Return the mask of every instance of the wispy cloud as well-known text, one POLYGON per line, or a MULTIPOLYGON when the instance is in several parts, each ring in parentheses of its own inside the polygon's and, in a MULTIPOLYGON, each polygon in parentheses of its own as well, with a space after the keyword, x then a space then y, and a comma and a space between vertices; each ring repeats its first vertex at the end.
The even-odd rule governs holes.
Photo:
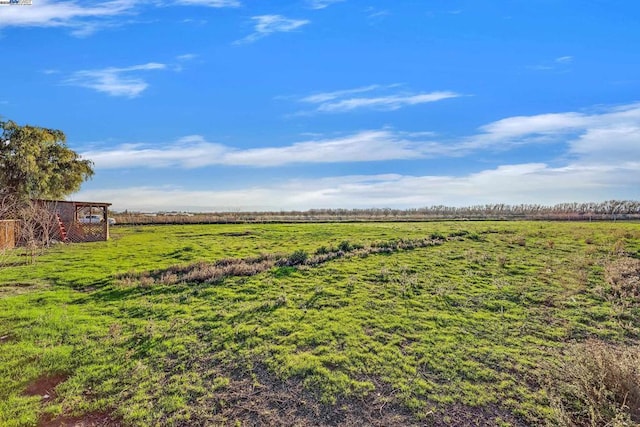
POLYGON ((367 15, 367 19, 372 23, 378 22, 390 14, 391 13, 387 10, 382 9, 378 9, 374 7, 368 7, 365 11, 367 15))
POLYGON ((542 63, 527 67, 530 69, 540 71, 548 71, 565 72, 569 70, 569 66, 573 63, 575 57, 568 55, 562 56, 556 58, 551 61, 546 61, 542 63))
MULTIPOLYGON (((433 102, 463 96, 460 94, 449 91, 421 92, 417 93, 413 92, 405 92, 386 94, 379 94, 379 92, 387 92, 391 89, 398 87, 399 85, 372 85, 353 89, 313 94, 299 99, 300 102, 316 105, 315 112, 330 113, 335 113, 348 112, 360 109, 369 109, 389 111, 398 109, 409 106, 433 102), (369 93, 369 96, 352 96, 364 93, 369 93)), ((300 114, 305 114, 310 112, 301 112, 300 114)))
POLYGON ((440 92, 422 93, 408 95, 395 95, 379 97, 365 98, 356 98, 344 99, 334 102, 329 102, 319 105, 317 110, 321 112, 347 112, 357 109, 366 108, 386 110, 396 110, 406 106, 428 103, 461 96, 453 92, 444 91, 440 92))
POLYGON ((179 61, 189 61, 194 59, 198 57, 198 55, 190 53, 186 53, 188 54, 184 54, 176 56, 176 59, 179 61))
POLYGON ((240 149, 206 141, 203 137, 196 135, 183 138, 174 143, 154 147, 146 144, 131 144, 105 150, 96 150, 83 153, 84 157, 92 159, 100 169, 131 167, 181 167, 190 168, 217 165, 271 167, 300 163, 331 163, 377 161, 420 158, 430 155, 440 154, 441 147, 436 144, 422 142, 414 135, 386 130, 371 130, 340 137, 325 139, 321 138, 298 142, 286 146, 248 149, 240 149))
POLYGON ((148 87, 148 83, 138 74, 141 72, 167 69, 167 64, 151 62, 149 63, 119 68, 113 67, 91 70, 82 70, 74 72, 64 83, 77 86, 89 88, 113 96, 122 96, 132 98, 139 95, 148 87))
POLYGON ((346 0, 307 0, 307 2, 310 8, 318 10, 323 9, 332 5, 338 3, 345 1, 346 0))
POLYGON ((137 0, 114 0, 98 2, 94 1, 79 1, 73 0, 65 1, 39 0, 31 7, 19 7, 3 8, 0 23, 0 28, 7 27, 52 27, 67 28, 71 30, 71 34, 80 37, 88 36, 101 29, 119 26, 136 21, 123 20, 122 16, 138 14, 144 8, 162 6, 204 6, 216 8, 237 7, 242 4, 237 0, 159 0, 155 1, 137 0))
POLYGON ((566 148, 566 157, 581 165, 612 165, 640 158, 640 103, 612 108, 589 114, 572 112, 510 117, 487 124, 479 128, 476 134, 443 140, 438 140, 436 135, 427 132, 409 133, 391 129, 367 130, 347 135, 330 138, 320 136, 283 146, 241 149, 208 141, 197 135, 183 138, 173 143, 156 145, 144 144, 127 145, 82 153, 83 157, 93 159, 98 169, 107 169, 133 167, 167 167, 192 168, 216 165, 262 167, 275 167, 293 164, 307 164, 404 160, 465 156, 481 150, 506 150, 525 144, 563 144, 566 148))
POLYGON ((320 104, 349 96, 350 95, 368 92, 381 88, 398 86, 396 85, 387 86, 377 85, 371 85, 367 86, 351 89, 328 92, 314 94, 301 98, 300 101, 309 103, 320 104))
POLYGON ((269 35, 280 32, 291 32, 296 30, 301 27, 310 23, 310 21, 302 19, 292 19, 279 15, 261 15, 250 18, 255 21, 254 32, 243 38, 233 43, 236 44, 245 44, 254 42, 269 35))
POLYGON ((173 71, 180 72, 184 70, 184 66, 189 62, 194 60, 199 57, 198 56, 197 54, 188 53, 186 54, 179 55, 175 57, 176 63, 170 66, 173 71))
POLYGON ((99 26, 104 24, 104 19, 133 12, 138 2, 134 0, 114 0, 100 3, 80 4, 74 1, 56 2, 49 0, 40 0, 38 4, 30 7, 3 8, 0 28, 13 26, 26 27, 67 27, 72 29, 77 36, 90 33, 99 26))
POLYGON ((559 64, 568 64, 574 61, 572 56, 562 56, 555 59, 555 62, 559 64))

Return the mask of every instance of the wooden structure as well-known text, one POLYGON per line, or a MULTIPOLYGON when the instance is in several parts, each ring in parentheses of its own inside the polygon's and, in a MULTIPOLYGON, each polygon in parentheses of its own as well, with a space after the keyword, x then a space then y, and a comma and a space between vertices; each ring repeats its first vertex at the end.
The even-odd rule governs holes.
POLYGON ((17 229, 19 221, 13 220, 0 220, 0 250, 10 249, 16 247, 17 237, 17 229))
POLYGON ((64 201, 39 200, 39 202, 45 205, 54 216, 55 226, 59 241, 72 243, 101 241, 105 241, 109 239, 109 231, 108 208, 112 203, 92 202, 64 201), (86 223, 80 220, 90 215, 97 215, 98 219, 86 223))

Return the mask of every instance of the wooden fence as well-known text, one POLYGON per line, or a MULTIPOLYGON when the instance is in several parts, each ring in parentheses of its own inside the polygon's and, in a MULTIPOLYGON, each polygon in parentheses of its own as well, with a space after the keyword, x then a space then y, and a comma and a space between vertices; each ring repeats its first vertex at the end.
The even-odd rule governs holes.
POLYGON ((0 250, 14 248, 16 245, 17 235, 18 221, 14 220, 0 220, 0 250))

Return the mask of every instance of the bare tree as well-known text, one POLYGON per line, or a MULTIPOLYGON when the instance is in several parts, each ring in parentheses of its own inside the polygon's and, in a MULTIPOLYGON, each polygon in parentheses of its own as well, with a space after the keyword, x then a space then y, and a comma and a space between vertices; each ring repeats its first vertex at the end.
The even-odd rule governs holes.
POLYGON ((18 217, 20 221, 18 240, 25 249, 27 253, 30 263, 34 263, 36 256, 42 253, 43 249, 49 246, 57 236, 57 231, 54 211, 41 202, 31 200, 21 203, 18 212, 18 217))

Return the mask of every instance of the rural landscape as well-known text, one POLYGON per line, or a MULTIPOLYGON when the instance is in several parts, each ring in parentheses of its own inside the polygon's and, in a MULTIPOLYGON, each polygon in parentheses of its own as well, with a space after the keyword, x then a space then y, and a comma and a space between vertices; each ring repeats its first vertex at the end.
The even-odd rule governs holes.
POLYGON ((247 224, 115 226, 110 241, 56 246, 44 251, 33 264, 25 264, 20 250, 5 255, 0 273, 0 424, 9 426, 54 425, 179 425, 374 425, 629 426, 640 422, 640 301, 640 228, 636 222, 439 221, 415 223, 247 224))
POLYGON ((640 427, 640 2, 627 0, 277 0, 0 0, 0 260, 0 427, 640 427))

